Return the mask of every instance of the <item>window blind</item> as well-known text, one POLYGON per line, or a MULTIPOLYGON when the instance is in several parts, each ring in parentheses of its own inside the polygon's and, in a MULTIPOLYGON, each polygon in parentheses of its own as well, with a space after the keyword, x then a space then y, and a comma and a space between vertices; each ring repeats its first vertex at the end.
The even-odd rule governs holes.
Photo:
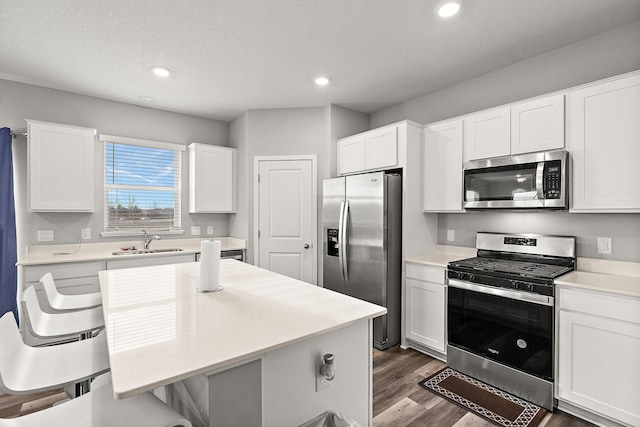
POLYGON ((181 229, 181 155, 184 147, 177 144, 161 143, 154 145, 152 141, 128 139, 123 137, 112 137, 101 135, 104 145, 105 154, 104 207, 104 231, 147 230, 168 231, 181 229), (117 138, 119 142, 109 141, 117 138), (138 144, 139 140, 145 143, 138 144))

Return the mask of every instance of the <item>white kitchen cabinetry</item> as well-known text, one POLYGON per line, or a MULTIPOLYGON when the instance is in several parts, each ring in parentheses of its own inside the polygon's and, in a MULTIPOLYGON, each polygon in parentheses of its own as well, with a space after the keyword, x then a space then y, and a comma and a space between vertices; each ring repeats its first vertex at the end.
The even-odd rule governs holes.
POLYGON ((433 212, 462 212, 462 165, 463 123, 461 119, 450 122, 426 125, 424 129, 424 157, 423 180, 424 186, 423 207, 424 211, 433 212))
POLYGON ((559 331, 558 344, 558 375, 557 398, 586 411, 591 412, 631 425, 640 425, 640 406, 637 401, 640 394, 640 305, 640 299, 631 297, 584 290, 559 288, 558 297, 558 327, 559 331))
POLYGON ((471 115, 464 118, 464 157, 465 161, 557 149, 562 149, 564 145, 564 95, 556 95, 511 105, 507 107, 471 115))
POLYGON ((445 310, 446 302, 445 268, 406 263, 405 268, 406 275, 405 282, 405 332, 406 338, 438 352, 434 355, 442 357, 446 352, 446 314, 445 310))
POLYGON ((573 175, 570 212, 640 212, 640 144, 640 74, 636 73, 585 87, 568 93, 567 105, 567 145, 573 161, 573 175))
POLYGON ((29 210, 36 212, 94 212, 95 148, 95 141, 96 129, 30 120, 27 120, 28 148, 28 194, 29 210))
POLYGON ((232 213, 236 211, 237 192, 236 187, 237 149, 211 145, 194 143, 188 146, 189 152, 189 213, 232 213))
POLYGON ((342 139, 337 141, 337 156, 338 174, 342 175, 367 171, 389 169, 403 166, 403 162, 400 161, 401 157, 400 134, 406 135, 406 123, 399 125, 392 125, 370 131, 342 139))
POLYGON ((506 156, 510 154, 510 108, 503 108, 469 116, 464 119, 464 161, 494 157, 506 156))
POLYGON ((519 104, 511 107, 511 155, 541 151, 560 149, 564 148, 564 95, 557 95, 519 104))
POLYGON ((337 142, 337 152, 338 174, 341 175, 358 172, 362 171, 366 169, 365 162, 366 155, 365 152, 365 137, 363 133, 355 136, 342 139, 337 142))

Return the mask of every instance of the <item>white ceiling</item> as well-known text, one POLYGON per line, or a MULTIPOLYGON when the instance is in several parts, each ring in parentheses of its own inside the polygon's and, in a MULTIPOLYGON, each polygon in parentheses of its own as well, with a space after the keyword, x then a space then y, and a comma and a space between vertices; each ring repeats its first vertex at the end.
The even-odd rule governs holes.
POLYGON ((120 0, 96 1, 76 0, 1 0, 0 5, 0 78, 229 122, 248 109, 322 106, 332 103, 371 113, 581 40, 640 19, 640 0, 466 0, 459 16, 445 21, 433 14, 437 0, 120 0), (152 65, 164 65, 174 71, 169 79, 160 79, 149 72, 152 65), (311 82, 318 74, 330 75, 333 84, 321 89, 311 82), (141 101, 141 95, 157 98, 155 104, 141 101))

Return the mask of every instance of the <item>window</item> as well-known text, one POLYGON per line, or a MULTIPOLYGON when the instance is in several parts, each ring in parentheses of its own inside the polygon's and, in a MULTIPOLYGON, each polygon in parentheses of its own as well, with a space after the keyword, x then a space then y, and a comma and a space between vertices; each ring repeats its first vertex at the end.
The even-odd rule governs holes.
POLYGON ((106 233, 113 232, 123 234, 129 231, 137 233, 141 230, 170 231, 181 230, 181 153, 187 148, 183 145, 105 135, 100 135, 100 139, 104 142, 105 165, 104 196, 104 229, 106 233))

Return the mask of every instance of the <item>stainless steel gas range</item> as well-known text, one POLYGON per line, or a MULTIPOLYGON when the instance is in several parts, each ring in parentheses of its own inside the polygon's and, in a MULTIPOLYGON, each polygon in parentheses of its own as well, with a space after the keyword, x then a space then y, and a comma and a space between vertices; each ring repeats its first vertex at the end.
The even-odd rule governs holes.
POLYGON ((477 236, 477 257, 452 262, 448 264, 447 326, 448 330, 447 364, 452 368, 548 409, 553 410, 554 358, 554 278, 575 269, 575 238, 563 236, 517 235, 479 232, 477 236))

